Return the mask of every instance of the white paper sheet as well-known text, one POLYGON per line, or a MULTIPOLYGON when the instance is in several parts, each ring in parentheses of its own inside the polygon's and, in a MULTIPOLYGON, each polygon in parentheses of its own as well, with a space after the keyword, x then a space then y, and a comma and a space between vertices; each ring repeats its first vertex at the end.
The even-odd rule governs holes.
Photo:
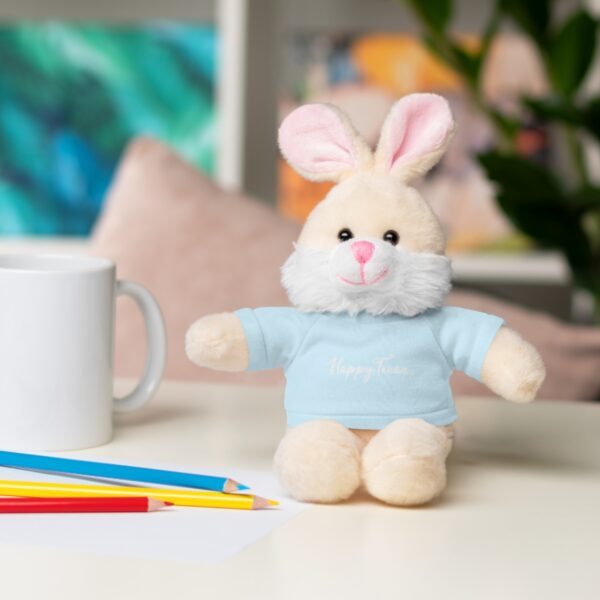
MULTIPOLYGON (((225 475, 252 487, 251 493, 280 501, 279 507, 263 510, 244 510, 172 507, 151 513, 77 514, 0 514, 0 543, 51 547, 78 552, 127 557, 201 563, 214 563, 229 558, 263 537, 303 510, 306 506, 286 498, 271 473, 230 469, 190 468, 180 465, 136 464, 144 466, 202 473, 209 475, 225 475)), ((71 483, 96 483, 73 477, 66 477, 0 467, 0 480, 49 481, 71 483)))

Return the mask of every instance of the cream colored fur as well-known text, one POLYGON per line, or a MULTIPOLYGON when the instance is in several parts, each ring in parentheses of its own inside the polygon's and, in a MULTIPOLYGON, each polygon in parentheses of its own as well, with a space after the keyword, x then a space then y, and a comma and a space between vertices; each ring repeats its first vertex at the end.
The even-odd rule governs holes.
MULTIPOLYGON (((371 262, 378 269, 396 248, 404 259, 413 252, 442 259, 445 251, 445 239, 439 222, 427 204, 408 182, 430 169, 440 158, 451 138, 454 129, 446 102, 426 95, 402 100, 395 105, 384 126, 375 159, 346 117, 337 110, 309 108, 285 128, 282 149, 288 158, 297 158, 306 169, 298 169, 310 179, 340 181, 309 216, 296 245, 305 253, 329 257, 328 274, 338 282, 348 278, 330 270, 348 268, 343 258, 336 263, 340 229, 350 229, 356 240, 370 240, 374 250, 371 262), (329 158, 321 155, 320 149, 331 146, 331 139, 321 137, 320 147, 311 149, 316 163, 304 160, 305 155, 293 146, 296 133, 299 137, 336 119, 346 133, 342 141, 353 157, 352 161, 329 161, 338 170, 328 171, 318 167, 329 158), (399 232, 399 245, 382 247, 383 236, 389 229, 399 232), (301 116, 319 114, 320 123, 304 123, 301 116), (421 136, 424 118, 430 122, 429 136, 421 136), (393 139, 398 133, 410 131, 399 140, 393 139), (411 105, 414 113, 403 112, 411 105)), ((374 497, 393 505, 410 506, 426 503, 440 494, 446 483, 445 461, 451 447, 450 429, 435 427, 419 419, 403 419, 392 423, 378 432, 352 431, 333 421, 311 421, 288 431, 278 447, 275 457, 275 471, 289 494, 299 500, 318 502, 338 502, 350 497, 362 483, 374 497)), ((410 292, 420 300, 411 305, 390 303, 391 283, 384 284, 385 276, 365 285, 364 293, 371 295, 368 302, 355 302, 356 289, 348 285, 347 297, 331 304, 323 269, 311 279, 310 260, 303 261, 307 271, 303 273, 299 254, 290 258, 284 271, 284 283, 291 299, 300 309, 355 312, 361 310, 382 315, 389 309, 410 315, 438 306, 448 286, 448 270, 431 268, 426 261, 412 265, 412 272, 418 269, 420 279, 414 279, 424 290, 410 292), (298 289, 311 287, 310 294, 299 294, 298 289)), ((545 375, 543 363, 533 347, 508 328, 503 327, 497 334, 484 361, 481 378, 495 392, 511 401, 526 402, 533 399, 545 375)), ((200 366, 231 371, 245 370, 248 365, 248 349, 241 323, 234 314, 220 314, 201 318, 188 331, 185 348, 191 360, 200 366)))
POLYGON ((416 506, 428 502, 440 494, 446 483, 445 461, 452 445, 452 429, 448 427, 435 427, 419 419, 403 419, 392 423, 380 431, 350 430, 333 421, 312 421, 289 430, 280 443, 274 458, 274 469, 283 486, 296 500, 323 503, 336 503, 351 497, 362 483, 371 495, 387 503, 402 506, 416 506))
POLYGON ((332 189, 324 199, 311 212, 298 239, 298 245, 323 250, 330 250, 339 244, 337 235, 342 226, 351 229, 357 237, 371 237, 380 238, 388 229, 394 229, 399 233, 401 246, 408 251, 443 254, 445 250, 445 238, 441 225, 431 209, 416 189, 406 186, 403 182, 384 175, 371 172, 365 172, 351 176, 332 189))
POLYGON ((487 353, 482 369, 482 381, 493 391, 507 400, 520 403, 530 402, 534 399, 545 377, 545 369, 542 359, 534 347, 512 330, 503 326, 496 335, 487 353))
POLYGON ((234 372, 247 370, 249 362, 248 347, 241 322, 234 313, 221 313, 204 317, 195 322, 189 329, 186 336, 186 352, 191 361, 202 367, 234 372))
POLYGON ((274 457, 274 469, 280 481, 289 494, 300 501, 324 503, 334 503, 350 498, 361 484, 361 452, 363 445, 360 439, 344 426, 334 421, 310 421, 289 430, 280 443, 274 457))
POLYGON ((395 421, 377 433, 369 442, 364 450, 362 460, 363 478, 365 486, 371 495, 385 502, 400 506, 414 506, 427 503, 440 494, 446 485, 446 475, 445 460, 451 449, 451 440, 445 431, 419 419, 404 419, 395 421))

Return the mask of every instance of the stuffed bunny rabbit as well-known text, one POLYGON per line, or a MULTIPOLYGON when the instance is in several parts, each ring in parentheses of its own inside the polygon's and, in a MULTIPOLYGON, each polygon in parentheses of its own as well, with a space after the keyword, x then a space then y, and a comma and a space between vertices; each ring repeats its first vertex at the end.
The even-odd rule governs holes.
POLYGON ((452 443, 452 425, 456 414, 448 379, 454 368, 484 382, 494 392, 513 402, 531 402, 544 378, 545 368, 536 350, 495 316, 442 305, 450 288, 451 270, 440 223, 411 183, 438 162, 453 136, 454 122, 446 100, 434 94, 412 94, 396 102, 385 122, 376 152, 372 152, 343 113, 331 105, 312 104, 299 107, 284 120, 279 132, 280 149, 289 163, 308 180, 338 182, 307 219, 294 250, 282 269, 282 281, 294 308, 259 308, 206 316, 190 327, 185 344, 189 358, 199 366, 231 371, 284 368, 287 379, 285 402, 289 427, 275 454, 275 471, 291 497, 304 501, 332 503, 349 498, 362 483, 371 495, 390 504, 405 506, 424 504, 440 494, 446 483, 445 462, 452 443))

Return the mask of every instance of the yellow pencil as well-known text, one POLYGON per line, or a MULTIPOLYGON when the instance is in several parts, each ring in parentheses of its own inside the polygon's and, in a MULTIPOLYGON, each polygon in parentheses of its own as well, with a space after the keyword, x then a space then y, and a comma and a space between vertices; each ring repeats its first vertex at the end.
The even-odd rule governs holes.
POLYGON ((229 494, 199 490, 184 490, 157 488, 108 486, 20 481, 0 480, 0 496, 35 497, 51 498, 62 497, 98 497, 109 496, 113 497, 144 496, 172 503, 179 506, 242 509, 250 510, 266 508, 270 506, 276 506, 278 502, 257 496, 241 494, 229 494))

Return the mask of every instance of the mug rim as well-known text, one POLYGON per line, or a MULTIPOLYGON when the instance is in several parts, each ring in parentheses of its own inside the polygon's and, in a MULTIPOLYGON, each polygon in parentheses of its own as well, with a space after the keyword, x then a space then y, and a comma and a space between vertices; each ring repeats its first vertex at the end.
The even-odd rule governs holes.
POLYGON ((35 253, 12 253, 0 254, 0 272, 9 273, 61 274, 79 274, 100 272, 115 269, 115 263, 109 259, 91 255, 83 255, 64 253, 51 253, 37 252, 35 253))

